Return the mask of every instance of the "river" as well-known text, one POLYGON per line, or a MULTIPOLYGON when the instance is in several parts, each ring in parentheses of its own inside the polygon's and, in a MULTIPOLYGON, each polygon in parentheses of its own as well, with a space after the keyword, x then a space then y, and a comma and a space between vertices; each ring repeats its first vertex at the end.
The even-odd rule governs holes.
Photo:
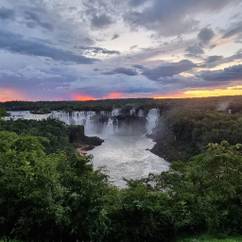
POLYGON ((90 136, 97 136, 105 140, 102 144, 89 151, 88 154, 92 156, 92 162, 95 169, 102 168, 105 173, 109 176, 109 180, 115 185, 123 188, 126 184, 125 179, 134 179, 145 178, 151 173, 157 174, 161 172, 169 169, 169 163, 163 159, 149 151, 155 144, 152 139, 148 137, 159 121, 159 111, 156 109, 152 109, 145 113, 141 110, 130 110, 129 113, 130 117, 142 118, 146 121, 144 127, 134 119, 126 120, 122 122, 116 118, 119 117, 121 111, 119 109, 115 109, 111 112, 107 112, 103 111, 99 112, 90 111, 70 112, 54 111, 48 114, 33 114, 28 111, 17 111, 9 112, 12 119, 26 119, 41 120, 49 118, 53 118, 64 122, 69 125, 84 125, 85 131, 85 135, 90 136))

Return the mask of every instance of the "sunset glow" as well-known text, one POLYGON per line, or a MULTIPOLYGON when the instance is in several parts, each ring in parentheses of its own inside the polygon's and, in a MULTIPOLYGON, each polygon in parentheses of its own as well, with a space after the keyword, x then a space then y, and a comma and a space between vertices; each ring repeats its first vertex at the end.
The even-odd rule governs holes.
POLYGON ((74 94, 73 97, 74 100, 77 101, 92 101, 97 99, 93 97, 85 94, 74 94))
POLYGON ((124 97, 122 96, 124 95, 120 92, 112 92, 103 97, 103 99, 116 99, 124 97))
POLYGON ((19 91, 15 89, 9 88, 0 88, 0 102, 11 101, 20 100, 24 100, 25 98, 23 94, 19 91))
POLYGON ((206 89, 197 89, 185 91, 184 92, 174 93, 169 95, 159 96, 155 96, 154 99, 176 98, 186 98, 205 97, 209 97, 228 96, 237 96, 242 95, 242 86, 240 85, 236 85, 238 86, 232 86, 225 88, 206 89))
POLYGON ((80 93, 72 95, 72 99, 76 101, 91 101, 101 99, 116 99, 123 98, 123 94, 120 92, 112 92, 108 93, 108 94, 101 97, 95 97, 88 94, 82 94, 84 93, 80 94, 80 93))
POLYGON ((224 89, 214 89, 208 90, 192 90, 184 92, 184 95, 187 97, 204 97, 221 96, 233 96, 242 95, 242 90, 241 86, 235 86, 233 87, 228 87, 224 89))

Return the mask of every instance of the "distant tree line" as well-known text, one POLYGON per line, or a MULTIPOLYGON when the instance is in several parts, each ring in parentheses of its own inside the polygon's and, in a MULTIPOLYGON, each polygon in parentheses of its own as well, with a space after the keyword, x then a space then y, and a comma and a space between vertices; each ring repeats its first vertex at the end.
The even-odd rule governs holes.
POLYGON ((217 97, 205 98, 171 99, 163 99, 141 98, 117 99, 98 100, 90 101, 38 101, 34 102, 26 101, 16 101, 4 102, 0 103, 0 108, 10 111, 29 110, 34 113, 46 113, 50 112, 54 110, 60 110, 69 112, 74 111, 90 110, 97 111, 109 111, 115 108, 130 109, 134 107, 146 110, 152 108, 159 108, 162 112, 173 109, 187 108, 198 109, 206 111, 211 110, 221 110, 230 109, 234 112, 242 112, 242 96, 232 96, 230 97, 217 97))

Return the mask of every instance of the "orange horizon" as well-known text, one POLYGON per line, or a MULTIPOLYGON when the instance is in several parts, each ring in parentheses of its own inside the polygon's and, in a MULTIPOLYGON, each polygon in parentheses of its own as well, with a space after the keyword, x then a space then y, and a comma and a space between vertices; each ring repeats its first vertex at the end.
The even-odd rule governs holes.
POLYGON ((176 93, 168 95, 164 95, 152 97, 155 99, 172 99, 199 98, 217 97, 234 96, 242 96, 242 85, 238 85, 236 86, 231 86, 224 88, 204 89, 194 89, 176 93))
MULTIPOLYGON (((180 92, 173 93, 162 95, 158 95, 147 97, 125 97, 125 94, 120 92, 112 92, 100 98, 95 97, 87 94, 77 93, 73 94, 70 101, 84 101, 82 102, 88 101, 103 100, 107 100, 135 98, 140 98, 163 99, 175 99, 198 98, 218 97, 229 96, 242 96, 242 85, 238 85, 234 86, 231 86, 223 88, 205 89, 193 89, 180 92)), ((0 102, 17 101, 31 101, 25 97, 21 92, 15 89, 5 88, 0 88, 0 102)), ((62 101, 65 99, 61 99, 58 101, 62 101)))
POLYGON ((106 95, 100 98, 97 98, 93 96, 86 94, 76 94, 72 95, 73 100, 78 101, 92 101, 106 99, 120 99, 124 97, 122 97, 123 93, 119 92, 111 92, 106 95))
POLYGON ((5 102, 13 100, 24 100, 25 98, 25 97, 22 92, 16 89, 12 88, 0 88, 0 102, 5 102), (10 96, 10 100, 9 98, 10 96))

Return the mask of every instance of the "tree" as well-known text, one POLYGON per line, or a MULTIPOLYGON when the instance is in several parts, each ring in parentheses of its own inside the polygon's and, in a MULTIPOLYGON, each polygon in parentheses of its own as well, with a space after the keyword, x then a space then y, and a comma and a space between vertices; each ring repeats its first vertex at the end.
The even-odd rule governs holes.
POLYGON ((109 232, 104 241, 123 242, 129 242, 152 241, 156 242, 165 241, 170 241, 175 237, 174 226, 171 211, 169 204, 170 201, 168 196, 164 193, 151 191, 145 186, 139 182, 135 182, 129 185, 129 188, 119 191, 110 203, 109 209, 107 211, 107 215, 110 220, 110 225, 109 232))
POLYGON ((58 201, 63 193, 63 189, 58 182, 59 176, 57 169, 58 164, 64 157, 60 154, 53 154, 49 155, 45 154, 44 149, 40 142, 39 138, 30 136, 20 136, 11 132, 0 132, 0 212, 1 234, 27 240, 31 239, 40 240, 43 238, 52 238, 58 235, 66 211, 58 201))
POLYGON ((153 181, 156 185, 156 190, 165 191, 171 196, 171 205, 173 208, 173 214, 178 231, 195 231, 193 230, 216 232, 220 233, 227 232, 241 232, 242 224, 242 145, 231 145, 225 141, 219 144, 209 144, 206 151, 196 156, 192 157, 189 162, 179 162, 173 163, 170 171, 162 174, 158 177, 153 177, 153 181))
POLYGON ((6 116, 7 115, 7 111, 6 113, 5 109, 0 108, 0 118, 6 116))
POLYGON ((102 241, 104 224, 103 209, 105 202, 105 197, 109 192, 109 188, 106 177, 98 171, 93 171, 89 157, 81 156, 72 150, 68 152, 54 153, 46 153, 43 144, 43 138, 26 135, 19 135, 13 132, 4 131, 0 131, 0 235, 23 240, 41 241, 45 240, 50 241, 77 241, 102 241))

